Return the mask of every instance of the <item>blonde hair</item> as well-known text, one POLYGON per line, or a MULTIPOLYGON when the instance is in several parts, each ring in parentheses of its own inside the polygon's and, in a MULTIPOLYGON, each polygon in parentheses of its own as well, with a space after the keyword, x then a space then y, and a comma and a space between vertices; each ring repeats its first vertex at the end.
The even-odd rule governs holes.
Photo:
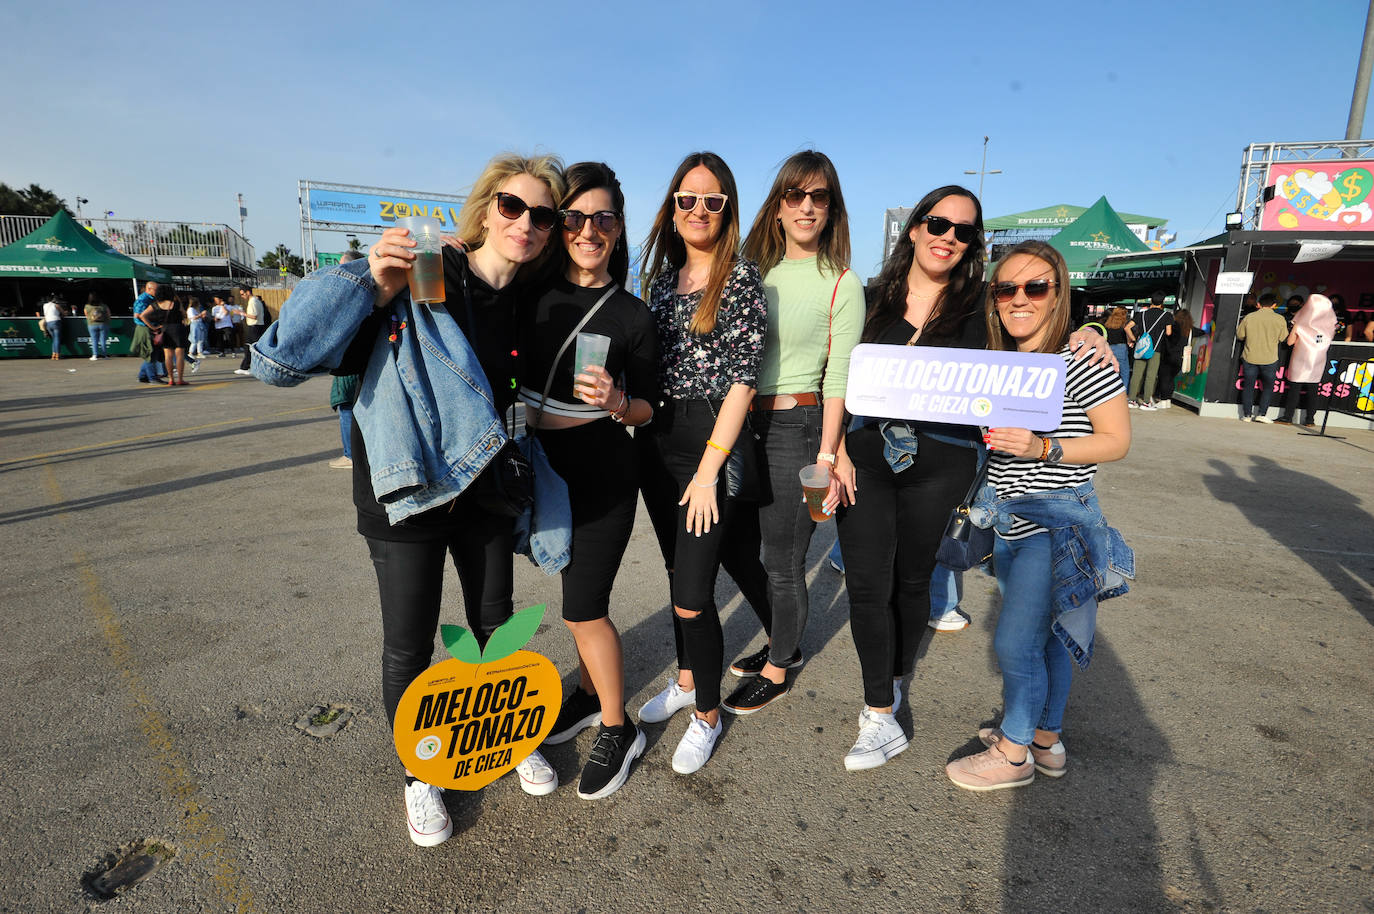
MULTIPOLYGON (((549 154, 527 157, 512 153, 503 153, 490 160, 474 184, 456 220, 455 229, 457 235, 469 251, 479 249, 485 241, 487 230, 483 224, 492 200, 509 179, 520 174, 527 174, 548 186, 554 206, 563 198, 566 190, 563 162, 557 155, 549 154)), ((547 243, 537 259, 529 266, 536 267, 544 262, 555 245, 547 243)))

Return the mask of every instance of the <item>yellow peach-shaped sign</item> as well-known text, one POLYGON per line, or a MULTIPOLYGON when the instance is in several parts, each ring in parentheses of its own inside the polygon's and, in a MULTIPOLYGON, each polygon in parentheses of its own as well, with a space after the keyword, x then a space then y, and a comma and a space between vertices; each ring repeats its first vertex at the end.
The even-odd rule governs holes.
POLYGON ((529 756, 552 730, 562 701, 561 679, 553 663, 539 653, 523 650, 543 618, 545 607, 540 605, 517 612, 493 633, 483 649, 473 635, 458 626, 441 626, 442 639, 452 656, 417 676, 401 698, 394 720, 393 735, 398 757, 415 776, 426 783, 450 789, 477 790, 497 779, 529 756))

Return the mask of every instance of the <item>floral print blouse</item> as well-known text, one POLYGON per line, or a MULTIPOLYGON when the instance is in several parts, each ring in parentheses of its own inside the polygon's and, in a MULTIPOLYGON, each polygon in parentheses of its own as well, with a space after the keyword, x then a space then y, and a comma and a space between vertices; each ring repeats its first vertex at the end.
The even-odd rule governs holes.
POLYGON ((732 269, 723 289, 715 327, 704 336, 694 336, 688 328, 703 291, 683 295, 676 292, 678 270, 667 270, 656 277, 650 289, 649 306, 657 325, 659 348, 659 381, 664 396, 670 399, 723 399, 733 384, 755 387, 764 347, 767 305, 760 270, 753 262, 739 258, 732 269))

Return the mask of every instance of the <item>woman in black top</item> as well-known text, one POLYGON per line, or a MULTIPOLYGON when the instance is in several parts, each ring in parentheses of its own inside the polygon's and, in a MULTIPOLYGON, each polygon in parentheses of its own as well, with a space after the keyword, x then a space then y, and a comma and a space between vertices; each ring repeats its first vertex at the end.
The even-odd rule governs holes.
POLYGON ((155 337, 158 332, 162 332, 163 337, 160 345, 167 373, 165 383, 170 386, 186 386, 185 373, 185 356, 188 343, 188 329, 186 325, 186 315, 171 285, 161 285, 154 306, 146 309, 138 315, 138 319, 146 325, 155 337))
MULTIPOLYGON (((352 425, 353 486, 359 531, 366 539, 379 584, 383 632, 382 671, 383 696, 390 726, 402 695, 415 677, 429 667, 439 618, 445 562, 450 556, 459 576, 468 623, 480 644, 513 613, 513 520, 482 507, 484 477, 479 477, 453 501, 392 525, 372 489, 370 467, 361 422, 352 425)), ((469 254, 446 247, 443 252, 446 301, 440 306, 459 326, 482 366, 499 412, 514 404, 517 386, 515 315, 523 294, 522 277, 540 264, 557 217, 552 205, 563 191, 562 164, 553 156, 527 158, 507 154, 492 160, 475 183, 455 228, 469 254)), ((382 322, 390 318, 389 302, 405 290, 415 243, 404 228, 386 229, 368 259, 377 288, 377 310, 363 324, 335 374, 364 374, 382 322)), ((452 825, 438 788, 417 780, 407 771, 405 798, 411 840, 422 846, 439 845, 451 835, 452 825)), ((536 795, 551 793, 557 786, 557 775, 537 751, 515 768, 524 791, 536 795)))
POLYGON ((579 783, 578 795, 586 800, 607 797, 624 783, 633 760, 642 754, 646 736, 625 716, 623 658, 619 636, 608 615, 612 585, 632 532, 638 493, 633 440, 624 428, 649 423, 657 397, 655 327, 645 304, 625 289, 629 258, 624 222, 624 197, 614 172, 603 163, 583 162, 566 170, 567 189, 560 203, 562 269, 544 293, 521 308, 518 348, 522 358, 520 395, 526 415, 555 472, 567 483, 573 521, 571 559, 563 571, 563 618, 575 638, 579 659, 579 685, 567 697, 547 743, 562 743, 598 721, 601 726, 579 783), (575 363, 577 332, 603 335, 610 340, 604 367, 585 368, 575 363))

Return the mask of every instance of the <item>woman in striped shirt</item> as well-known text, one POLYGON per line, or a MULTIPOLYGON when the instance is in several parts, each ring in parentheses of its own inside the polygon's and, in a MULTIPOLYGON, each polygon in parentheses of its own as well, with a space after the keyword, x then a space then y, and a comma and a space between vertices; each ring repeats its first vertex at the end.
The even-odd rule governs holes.
MULTIPOLYGON (((986 439, 991 452, 989 478, 1000 499, 1091 485, 1098 463, 1122 459, 1130 445, 1130 425, 1120 376, 1111 366, 1074 360, 1068 345, 1070 327, 1068 271, 1062 256, 1045 242, 1033 241, 1016 245, 998 265, 989 288, 987 323, 990 349, 1059 354, 1067 365, 1062 419, 1058 428, 1044 436, 1021 428, 990 428, 986 439)), ((1064 774, 1066 756, 1060 733, 1075 661, 1052 630, 1051 534, 1044 528, 1015 515, 1008 531, 998 531, 994 553, 995 570, 1003 598, 994 643, 1003 678, 1003 720, 1000 728, 979 731, 986 751, 949 763, 946 773, 957 786, 979 792, 1029 784, 1037 771, 1054 778, 1064 774)))

